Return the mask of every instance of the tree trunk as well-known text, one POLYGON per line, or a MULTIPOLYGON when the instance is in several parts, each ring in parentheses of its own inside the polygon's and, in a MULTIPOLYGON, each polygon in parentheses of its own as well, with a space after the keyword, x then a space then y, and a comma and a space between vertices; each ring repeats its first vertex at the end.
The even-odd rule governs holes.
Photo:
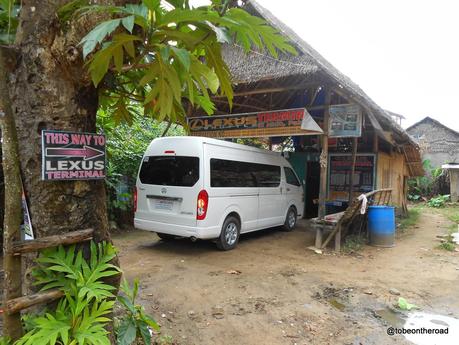
MULTIPOLYGON (((2 131, 2 153, 5 183, 5 202, 4 233, 4 241, 3 245, 4 259, 3 266, 5 271, 3 286, 3 292, 4 306, 8 301, 21 296, 22 291, 21 287, 22 283, 21 258, 13 255, 13 244, 20 239, 20 228, 22 219, 21 206, 21 200, 22 190, 19 165, 18 146, 15 123, 8 90, 7 77, 7 66, 10 65, 7 60, 6 48, 0 48, 0 123, 2 131)), ((3 316, 5 335, 14 340, 18 339, 22 334, 22 325, 20 313, 17 312, 13 314, 7 314, 3 316)))
MULTIPOLYGON (((20 57, 11 78, 11 87, 10 92, 17 126, 24 187, 28 201, 33 229, 36 237, 41 237, 60 234, 80 229, 94 228, 94 241, 110 241, 106 204, 105 186, 103 181, 41 181, 41 131, 45 129, 92 132, 96 131, 96 113, 98 106, 98 95, 85 71, 79 41, 101 19, 101 15, 86 16, 70 23, 61 23, 56 14, 58 8, 68 1, 58 0, 23 0, 20 16, 20 21, 16 38, 16 45, 20 52, 20 57)), ((119 282, 119 276, 116 281, 110 281, 116 286, 119 282)), ((117 258, 113 264, 118 264, 117 258)))

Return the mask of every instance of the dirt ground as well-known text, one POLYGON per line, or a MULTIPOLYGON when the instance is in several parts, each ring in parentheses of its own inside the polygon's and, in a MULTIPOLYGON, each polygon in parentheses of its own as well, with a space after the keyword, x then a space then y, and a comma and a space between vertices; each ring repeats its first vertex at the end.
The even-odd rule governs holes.
POLYGON ((228 252, 217 251, 213 242, 193 242, 188 240, 160 241, 154 233, 135 231, 116 235, 113 240, 119 249, 122 267, 128 279, 141 278, 140 301, 162 326, 162 335, 170 335, 177 344, 361 344, 411 344, 401 336, 388 336, 386 332, 389 324, 398 322, 382 316, 399 299, 398 293, 409 301, 421 307, 423 311, 459 318, 459 253, 437 249, 438 241, 437 236, 445 233, 451 222, 439 212, 427 208, 422 211, 418 224, 398 236, 395 248, 379 248, 367 246, 357 253, 336 255, 331 252, 319 255, 307 249, 313 242, 314 235, 304 226, 289 234, 272 229, 242 236, 238 248, 228 252))

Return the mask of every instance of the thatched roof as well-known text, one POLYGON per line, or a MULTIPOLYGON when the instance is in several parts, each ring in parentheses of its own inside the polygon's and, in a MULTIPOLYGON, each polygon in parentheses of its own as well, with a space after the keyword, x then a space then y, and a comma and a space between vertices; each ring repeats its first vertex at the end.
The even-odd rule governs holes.
POLYGON ((414 133, 414 129, 419 125, 425 123, 433 123, 440 127, 441 127, 449 131, 454 134, 454 135, 459 136, 459 132, 458 132, 453 129, 448 127, 437 120, 428 116, 423 119, 417 122, 406 129, 407 132, 413 131, 414 133))
POLYGON ((274 79, 288 77, 294 75, 313 75, 319 71, 319 67, 310 59, 302 55, 297 56, 282 54, 276 59, 266 54, 253 51, 246 54, 242 47, 234 45, 225 45, 222 50, 222 54, 231 72, 232 79, 234 84, 245 83, 250 83, 265 79, 274 79))
MULTIPOLYGON (((332 85, 345 91, 349 98, 362 106, 367 112, 373 125, 384 135, 383 131, 390 131, 394 140, 399 146, 409 145, 417 149, 417 144, 392 118, 389 113, 376 104, 361 88, 348 77, 342 73, 292 30, 269 11, 254 0, 248 0, 244 6, 245 10, 252 14, 263 18, 272 26, 288 38, 298 51, 298 56, 287 54, 280 54, 279 58, 275 59, 266 53, 253 51, 246 55, 241 47, 230 45, 223 48, 223 55, 232 75, 234 84, 251 84, 266 80, 283 79, 294 76, 296 81, 303 79, 312 80, 318 80, 332 85)), ((421 159, 419 154, 419 165, 413 168, 413 174, 423 174, 421 159)))

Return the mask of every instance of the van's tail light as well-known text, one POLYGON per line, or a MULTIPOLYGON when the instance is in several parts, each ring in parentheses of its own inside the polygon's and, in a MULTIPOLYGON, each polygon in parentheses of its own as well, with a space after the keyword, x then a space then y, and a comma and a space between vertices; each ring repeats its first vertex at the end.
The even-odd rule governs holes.
POLYGON ((208 207, 208 194, 205 190, 201 190, 198 195, 197 202, 197 217, 196 215, 197 220, 203 220, 205 219, 208 207))
POLYGON ((137 204, 138 200, 137 187, 134 188, 133 199, 133 212, 136 212, 137 210, 137 204))

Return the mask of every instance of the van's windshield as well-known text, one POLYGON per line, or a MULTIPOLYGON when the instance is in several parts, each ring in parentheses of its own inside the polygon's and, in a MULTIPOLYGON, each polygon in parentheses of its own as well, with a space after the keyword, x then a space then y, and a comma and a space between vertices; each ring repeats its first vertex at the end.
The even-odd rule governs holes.
POLYGON ((179 156, 146 156, 143 160, 139 175, 141 183, 146 184, 171 186, 192 187, 199 179, 199 157, 179 156))

